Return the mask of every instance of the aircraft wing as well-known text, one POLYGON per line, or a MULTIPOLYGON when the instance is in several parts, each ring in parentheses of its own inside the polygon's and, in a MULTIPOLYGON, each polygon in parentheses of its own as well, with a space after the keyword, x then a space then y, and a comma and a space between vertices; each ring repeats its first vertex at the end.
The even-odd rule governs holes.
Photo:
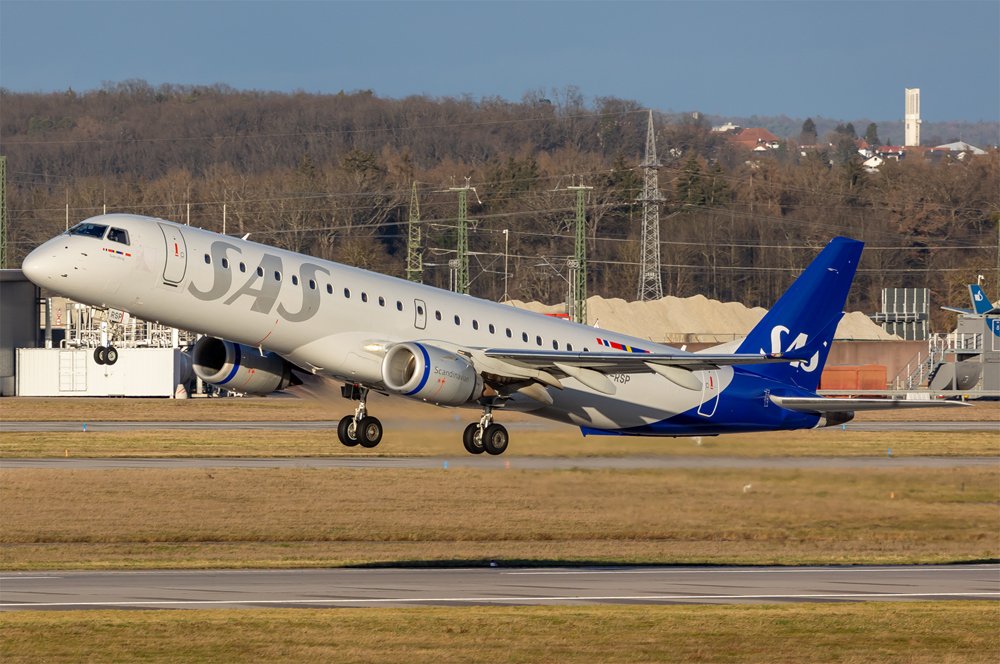
POLYGON ((865 410, 886 410, 904 408, 948 407, 963 407, 972 405, 964 402, 951 400, 916 400, 894 399, 801 397, 784 397, 771 395, 770 400, 777 405, 790 410, 803 412, 818 413, 851 412, 865 410))
POLYGON ((799 356, 771 354, 715 354, 667 353, 587 352, 555 351, 511 349, 487 349, 484 354, 488 357, 508 361, 528 368, 549 369, 562 365, 598 371, 602 373, 651 373, 655 371, 649 365, 677 367, 690 371, 711 370, 726 366, 780 362, 788 362, 807 359, 799 356))
POLYGON ((508 349, 488 349, 470 354, 477 365, 485 371, 505 376, 525 378, 553 387, 562 388, 560 377, 573 377, 594 390, 610 395, 616 392, 615 384, 608 378, 609 374, 655 373, 684 388, 697 391, 703 388, 702 381, 691 372, 717 369, 724 366, 800 361, 807 358, 797 354, 703 354, 683 353, 585 352, 508 349))

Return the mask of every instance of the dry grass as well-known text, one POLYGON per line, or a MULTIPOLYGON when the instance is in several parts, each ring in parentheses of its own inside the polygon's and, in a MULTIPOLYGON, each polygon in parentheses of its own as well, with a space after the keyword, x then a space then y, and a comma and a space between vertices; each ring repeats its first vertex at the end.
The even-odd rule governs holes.
POLYGON ((29 612, 4 614, 0 658, 5 662, 112 662, 325 661, 348 662, 399 661, 444 663, 479 661, 506 662, 778 662, 907 663, 996 662, 1000 657, 1000 603, 993 602, 873 603, 707 606, 487 607, 317 610, 240 610, 121 612, 29 612))
POLYGON ((1000 468, 861 470, 478 471, 443 468, 439 470, 340 469, 0 470, 0 501, 3 505, 0 566, 6 569, 326 566, 366 563, 525 561, 659 563, 890 563, 977 560, 1000 558, 997 505, 1000 501, 1000 468))

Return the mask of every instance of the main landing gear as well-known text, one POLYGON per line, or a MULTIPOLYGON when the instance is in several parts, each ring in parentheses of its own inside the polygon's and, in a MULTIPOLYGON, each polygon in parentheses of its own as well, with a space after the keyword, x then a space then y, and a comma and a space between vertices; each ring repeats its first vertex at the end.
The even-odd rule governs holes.
POLYGON ((114 346, 108 345, 110 346, 98 346, 94 351, 93 356, 96 363, 100 365, 114 365, 118 359, 118 351, 114 346))
POLYGON ((342 386, 342 395, 346 398, 354 399, 359 401, 354 414, 346 416, 339 421, 338 428, 338 437, 341 443, 349 447, 360 445, 365 448, 375 448, 382 439, 383 429, 381 422, 376 418, 367 414, 366 400, 369 390, 364 386, 352 384, 342 386))
POLYGON ((466 427, 463 433, 463 443, 466 450, 472 454, 480 454, 484 451, 491 455, 500 455, 506 450, 509 442, 509 436, 505 427, 498 423, 493 422, 492 404, 484 404, 484 412, 479 422, 473 422, 466 427))
MULTIPOLYGON (((340 442, 349 447, 360 446, 366 448, 375 448, 382 439, 383 429, 381 422, 375 417, 368 415, 366 403, 369 388, 356 384, 345 384, 341 389, 343 398, 359 401, 354 414, 343 417, 338 424, 337 431, 340 442)), ((500 455, 506 451, 509 441, 509 434, 504 426, 493 421, 494 401, 483 399, 483 414, 478 422, 473 422, 466 427, 463 433, 463 445, 468 452, 475 455, 485 453, 492 455, 500 455)))

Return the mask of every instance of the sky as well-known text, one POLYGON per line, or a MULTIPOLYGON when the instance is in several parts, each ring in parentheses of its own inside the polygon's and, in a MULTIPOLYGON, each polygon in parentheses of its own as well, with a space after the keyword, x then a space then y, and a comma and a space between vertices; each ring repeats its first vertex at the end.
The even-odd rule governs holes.
POLYGON ((922 120, 1000 121, 1000 1, 819 1, 477 2, 187 1, 71 2, 0 0, 0 86, 17 92, 95 90, 105 83, 141 78, 152 84, 225 84, 238 89, 332 93, 371 89, 378 97, 498 97, 517 102, 533 91, 551 99, 574 85, 588 103, 605 96, 633 100, 655 110, 743 117, 753 115, 885 120, 902 119, 905 87, 920 87, 922 120))

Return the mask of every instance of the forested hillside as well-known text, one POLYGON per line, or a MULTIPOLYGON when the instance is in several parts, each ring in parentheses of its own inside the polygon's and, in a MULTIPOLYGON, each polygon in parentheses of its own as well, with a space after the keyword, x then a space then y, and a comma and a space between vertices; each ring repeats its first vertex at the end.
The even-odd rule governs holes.
MULTIPOLYGON (((453 187, 471 183, 469 202, 472 293, 497 300, 503 295, 505 230, 509 231, 509 296, 559 303, 566 297, 565 260, 573 253, 574 194, 567 185, 592 185, 587 205, 590 293, 633 300, 637 291, 643 151, 648 114, 633 101, 602 97, 587 105, 573 90, 552 100, 530 94, 518 104, 498 99, 381 99, 368 92, 326 95, 234 91, 224 87, 152 86, 133 80, 88 93, 32 94, 0 91, 0 152, 7 156, 9 225, 13 261, 65 226, 67 204, 70 224, 102 211, 136 211, 222 231, 224 205, 227 232, 400 276, 404 273, 412 183, 417 182, 424 243, 425 282, 447 287, 458 203, 453 187)), ((842 233, 868 242, 849 308, 875 312, 883 286, 929 286, 933 304, 964 304, 963 285, 982 273, 997 296, 1000 159, 995 149, 986 157, 930 163, 917 159, 884 165, 879 173, 867 174, 849 152, 811 153, 806 157, 787 147, 757 161, 727 144, 702 118, 654 113, 660 170, 664 294, 684 296, 695 294, 767 307, 826 240, 842 233)))

